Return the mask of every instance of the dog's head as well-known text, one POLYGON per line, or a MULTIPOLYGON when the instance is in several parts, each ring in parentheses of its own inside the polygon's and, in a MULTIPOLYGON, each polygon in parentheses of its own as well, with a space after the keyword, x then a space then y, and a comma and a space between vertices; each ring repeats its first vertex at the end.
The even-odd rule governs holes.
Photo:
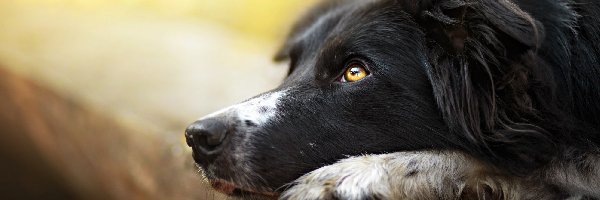
POLYGON ((494 155, 497 159, 512 158, 525 164, 537 162, 540 146, 544 144, 544 131, 531 124, 536 119, 529 90, 530 78, 544 71, 530 67, 535 60, 533 54, 541 38, 541 25, 509 1, 420 0, 357 0, 329 2, 319 5, 297 24, 276 59, 290 61, 289 75, 278 88, 198 120, 187 129, 186 138, 193 151, 193 156, 216 188, 228 194, 247 191, 272 195, 289 182, 310 171, 348 156, 425 149, 461 149, 477 155, 494 155))

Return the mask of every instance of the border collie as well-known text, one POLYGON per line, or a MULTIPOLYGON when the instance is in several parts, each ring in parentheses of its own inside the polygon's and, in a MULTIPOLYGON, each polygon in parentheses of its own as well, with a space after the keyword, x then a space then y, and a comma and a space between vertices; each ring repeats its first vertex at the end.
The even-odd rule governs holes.
POLYGON ((289 75, 279 87, 243 102, 202 118, 188 127, 185 136, 193 151, 193 157, 215 189, 232 196, 295 199, 537 199, 600 198, 600 1, 590 0, 347 0, 323 2, 310 11, 293 29, 276 60, 289 60, 289 75))

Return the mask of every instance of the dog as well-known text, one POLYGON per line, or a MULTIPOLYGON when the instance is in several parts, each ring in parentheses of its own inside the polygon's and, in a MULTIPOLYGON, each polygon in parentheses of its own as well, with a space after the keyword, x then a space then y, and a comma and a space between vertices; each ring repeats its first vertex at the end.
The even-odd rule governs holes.
POLYGON ((308 12, 293 28, 276 60, 289 62, 289 74, 279 87, 250 99, 197 120, 186 129, 186 141, 193 150, 193 157, 215 189, 226 194, 247 198, 317 199, 600 199, 600 1, 587 0, 346 0, 323 2, 308 12))

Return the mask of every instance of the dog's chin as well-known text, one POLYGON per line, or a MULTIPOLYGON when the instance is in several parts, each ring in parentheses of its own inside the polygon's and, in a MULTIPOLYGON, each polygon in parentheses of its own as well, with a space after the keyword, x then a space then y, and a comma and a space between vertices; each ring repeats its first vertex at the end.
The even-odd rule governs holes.
POLYGON ((229 196, 241 197, 246 198, 252 197, 252 199, 278 199, 280 194, 275 192, 266 192, 248 188, 243 188, 239 187, 233 183, 224 180, 218 179, 213 179, 215 180, 210 180, 210 184, 216 191, 220 192, 229 196))

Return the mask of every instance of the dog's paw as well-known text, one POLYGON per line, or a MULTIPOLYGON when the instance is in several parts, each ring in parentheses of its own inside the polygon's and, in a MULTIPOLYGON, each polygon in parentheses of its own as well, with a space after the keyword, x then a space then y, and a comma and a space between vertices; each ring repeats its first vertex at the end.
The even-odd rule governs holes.
POLYGON ((413 199, 454 199, 465 183, 463 174, 467 169, 457 163, 468 163, 463 156, 457 153, 423 152, 403 152, 398 153, 352 157, 313 171, 301 177, 294 182, 291 187, 282 194, 281 199, 413 199))
POLYGON ((292 200, 300 199, 304 200, 331 199, 401 199, 421 200, 442 199, 489 199, 493 200, 556 199, 561 195, 550 187, 538 181, 503 175, 469 156, 456 152, 423 151, 419 152, 403 152, 387 154, 361 156, 344 159, 334 164, 323 167, 309 173, 294 181, 288 189, 279 198, 292 200))
POLYGON ((385 197, 390 190, 386 184, 379 184, 387 180, 387 172, 382 167, 383 162, 382 158, 374 156, 363 156, 361 157, 355 157, 346 159, 335 164, 323 167, 301 177, 294 182, 292 187, 285 191, 280 199, 365 199, 368 197, 385 197))

